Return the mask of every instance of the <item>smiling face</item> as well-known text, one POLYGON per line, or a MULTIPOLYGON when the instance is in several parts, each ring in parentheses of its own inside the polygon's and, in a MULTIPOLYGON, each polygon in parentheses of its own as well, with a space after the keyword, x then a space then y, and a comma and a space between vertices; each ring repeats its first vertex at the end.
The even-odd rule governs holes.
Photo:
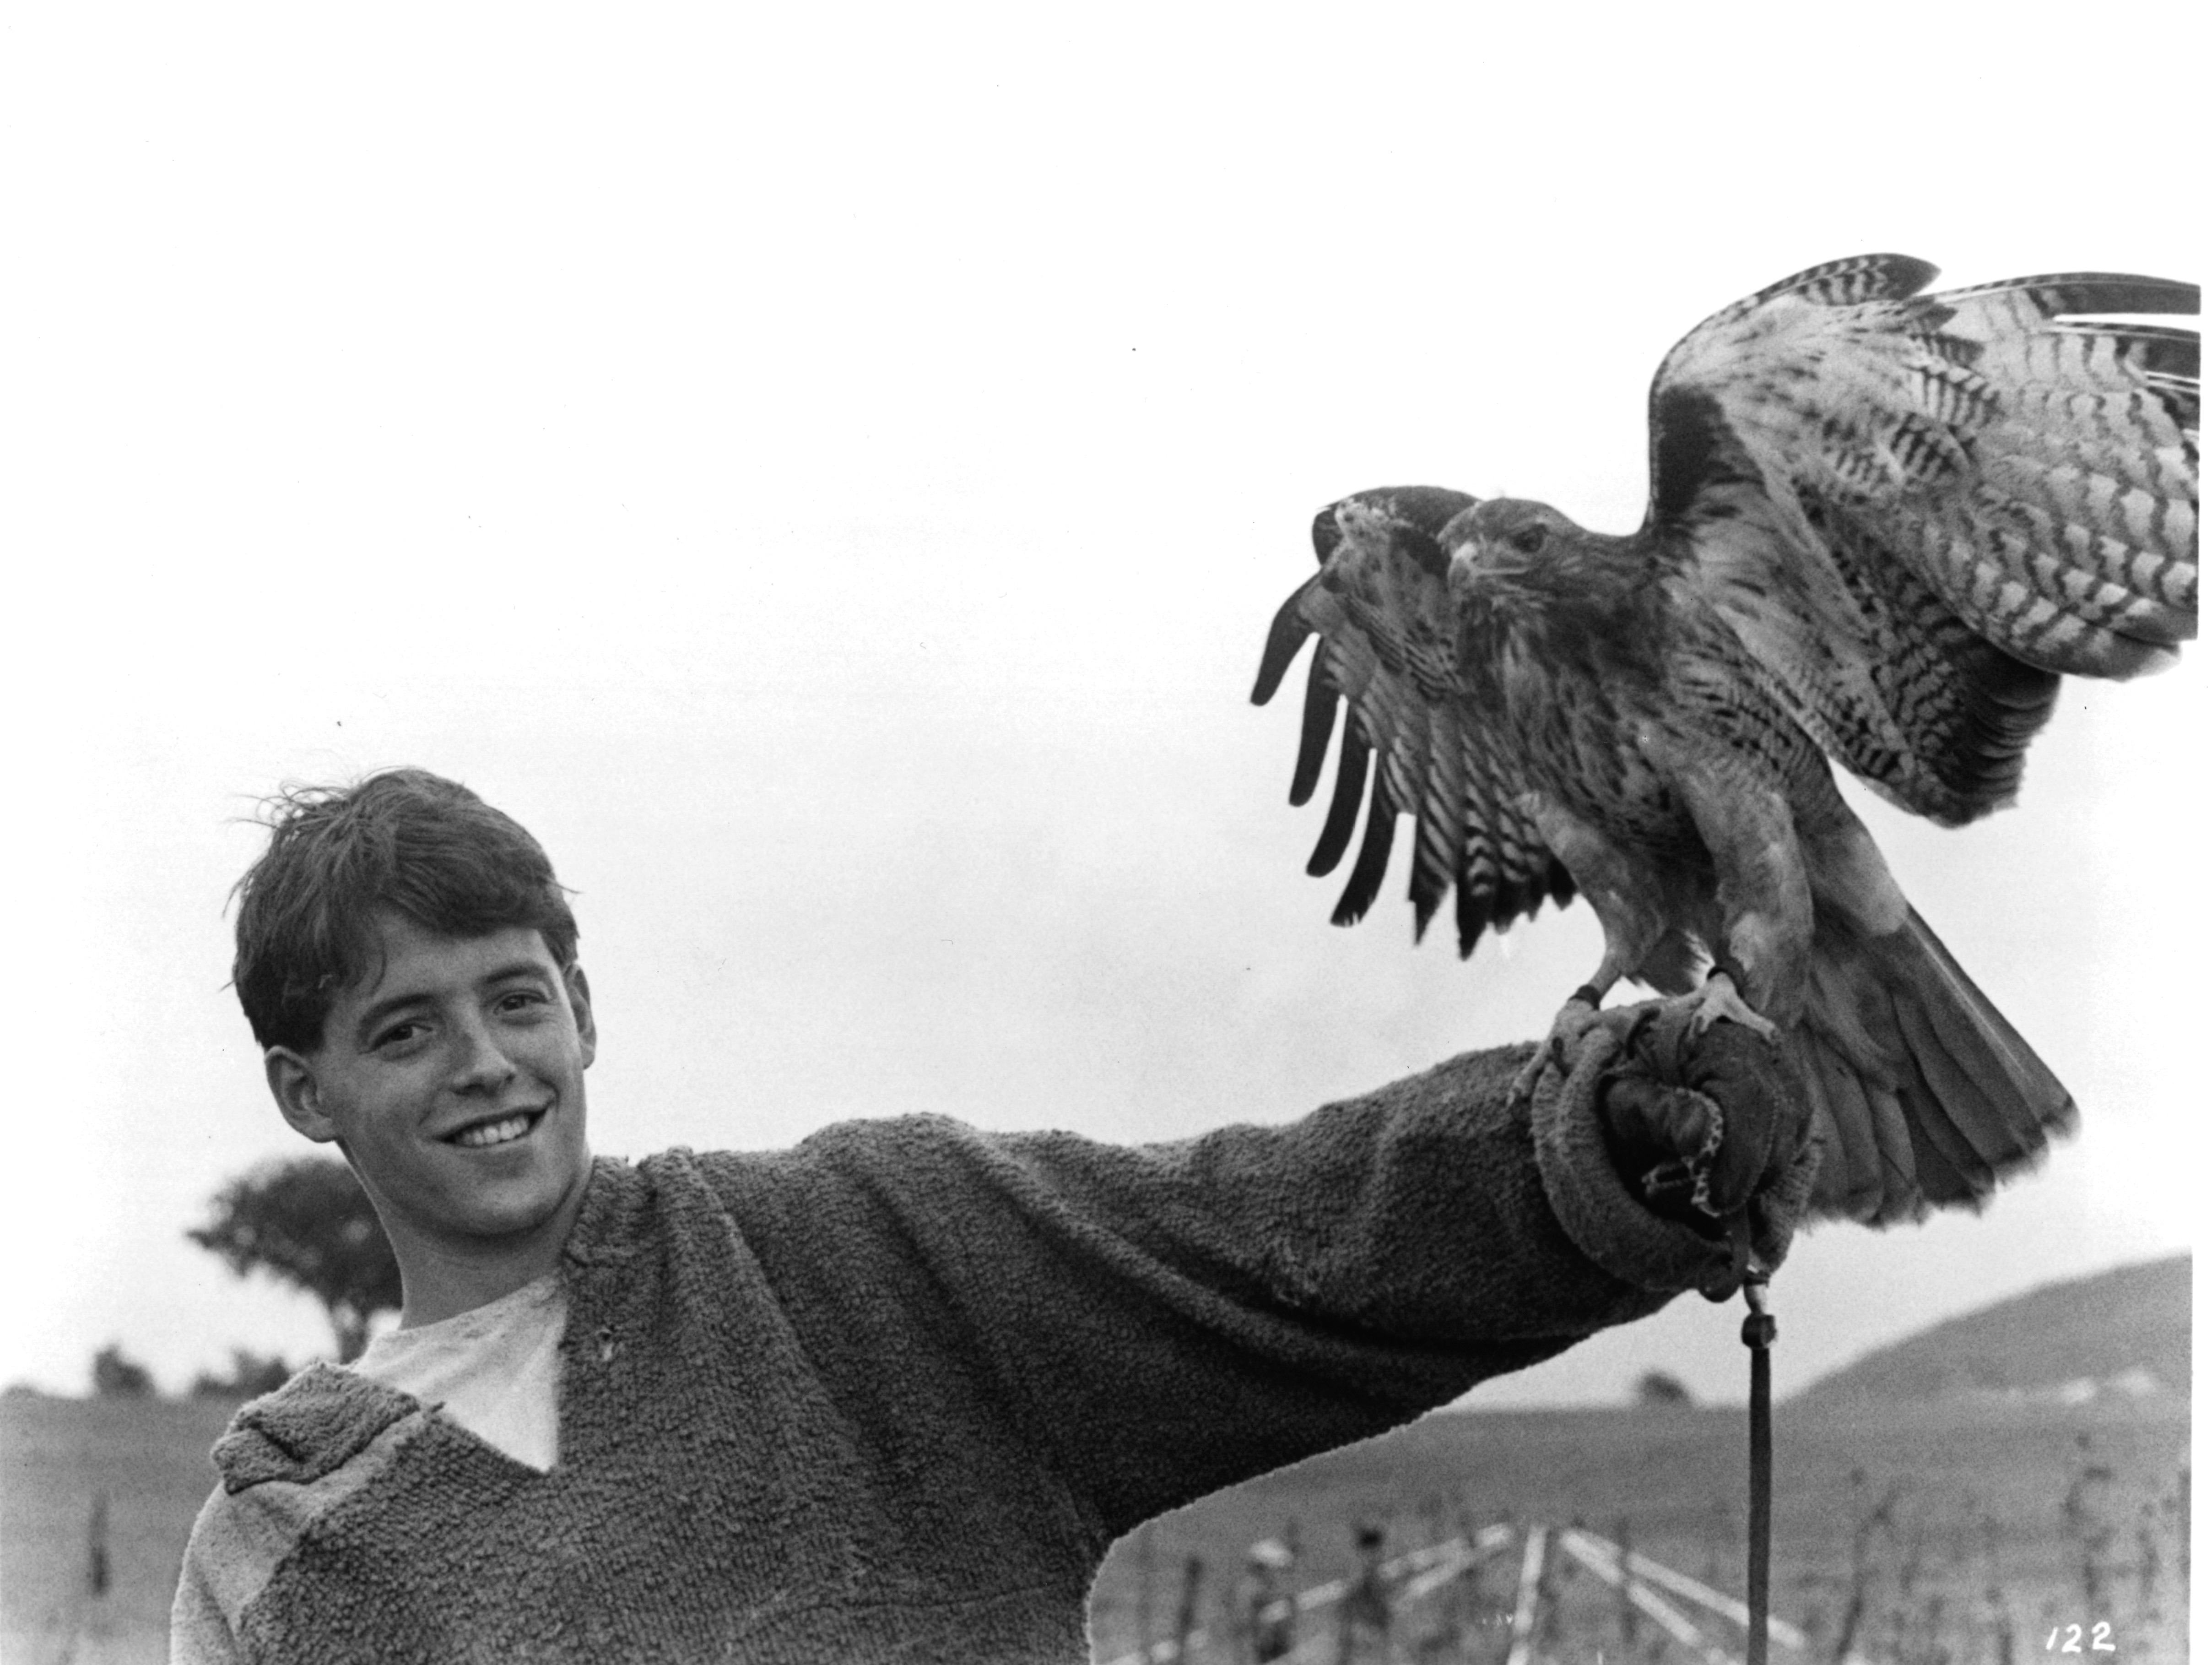
POLYGON ((374 1203, 401 1262, 411 1315, 424 1285, 474 1268, 551 1269, 589 1176, 583 1073, 593 1058, 595 1036, 582 972, 557 966, 538 930, 513 927, 472 938, 445 938, 389 913, 378 915, 378 937, 365 972, 331 1005, 319 1045, 309 1054, 275 1046, 264 1056, 270 1085, 289 1121, 309 1139, 339 1144, 374 1203))

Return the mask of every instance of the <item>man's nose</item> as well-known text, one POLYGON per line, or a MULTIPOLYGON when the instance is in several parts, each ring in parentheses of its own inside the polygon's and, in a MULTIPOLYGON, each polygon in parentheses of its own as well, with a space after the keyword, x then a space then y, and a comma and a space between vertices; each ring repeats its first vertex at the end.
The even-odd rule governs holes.
POLYGON ((460 1091, 495 1091, 510 1081, 517 1072, 492 1027, 479 1015, 466 1019, 456 1027, 455 1037, 458 1053, 453 1064, 453 1085, 460 1091))

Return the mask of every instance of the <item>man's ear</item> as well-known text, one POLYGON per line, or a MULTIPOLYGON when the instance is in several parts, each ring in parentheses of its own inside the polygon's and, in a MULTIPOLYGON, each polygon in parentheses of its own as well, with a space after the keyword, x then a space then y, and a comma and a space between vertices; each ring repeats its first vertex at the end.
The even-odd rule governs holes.
POLYGON ((298 1133, 315 1142, 331 1142, 338 1138, 338 1130, 324 1111, 319 1080, 313 1065, 306 1056, 289 1048, 276 1046, 264 1051, 264 1072, 270 1090, 287 1122, 298 1133))
POLYGON ((587 1068, 594 1060, 596 1049, 596 1031, 587 980, 580 964, 571 964, 564 974, 564 981, 581 1044, 583 1065, 587 1068))

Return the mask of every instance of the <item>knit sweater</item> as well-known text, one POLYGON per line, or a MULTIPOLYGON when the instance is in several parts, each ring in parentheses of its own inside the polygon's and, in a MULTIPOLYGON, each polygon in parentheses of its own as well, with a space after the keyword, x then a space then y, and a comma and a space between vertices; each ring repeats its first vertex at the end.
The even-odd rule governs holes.
POLYGON ((1234 1126, 1184 1143, 1124 1148, 1059 1133, 997 1136, 934 1117, 860 1121, 829 1128, 786 1152, 599 1159, 560 1267, 570 1315, 561 1357, 559 1459, 549 1474, 526 1468, 413 1398, 345 1370, 319 1365, 241 1410, 214 1452, 222 1482, 197 1521, 175 1603, 177 1661, 1082 1661, 1088 1586, 1117 1534, 1211 1490, 1387 1429, 1606 1326, 1640 1317, 1712 1273, 1719 1250, 1630 1200, 1593 1132, 1594 1070, 1549 1080, 1532 1116, 1507 1091, 1526 1048, 1470 1055, 1285 1127, 1234 1126))

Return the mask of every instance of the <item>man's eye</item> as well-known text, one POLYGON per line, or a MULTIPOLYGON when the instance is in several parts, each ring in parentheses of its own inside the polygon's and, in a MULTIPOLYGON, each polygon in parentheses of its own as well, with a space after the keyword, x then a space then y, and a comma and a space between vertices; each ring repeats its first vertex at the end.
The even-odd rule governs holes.
POLYGON ((373 1044, 378 1049, 396 1046, 403 1046, 418 1038, 424 1027, 418 1022, 409 1020, 389 1026, 376 1036, 373 1044))
POLYGON ((536 990, 515 990, 502 995, 497 1002, 497 1009, 503 1012, 513 1013, 544 1005, 546 998, 536 990))

